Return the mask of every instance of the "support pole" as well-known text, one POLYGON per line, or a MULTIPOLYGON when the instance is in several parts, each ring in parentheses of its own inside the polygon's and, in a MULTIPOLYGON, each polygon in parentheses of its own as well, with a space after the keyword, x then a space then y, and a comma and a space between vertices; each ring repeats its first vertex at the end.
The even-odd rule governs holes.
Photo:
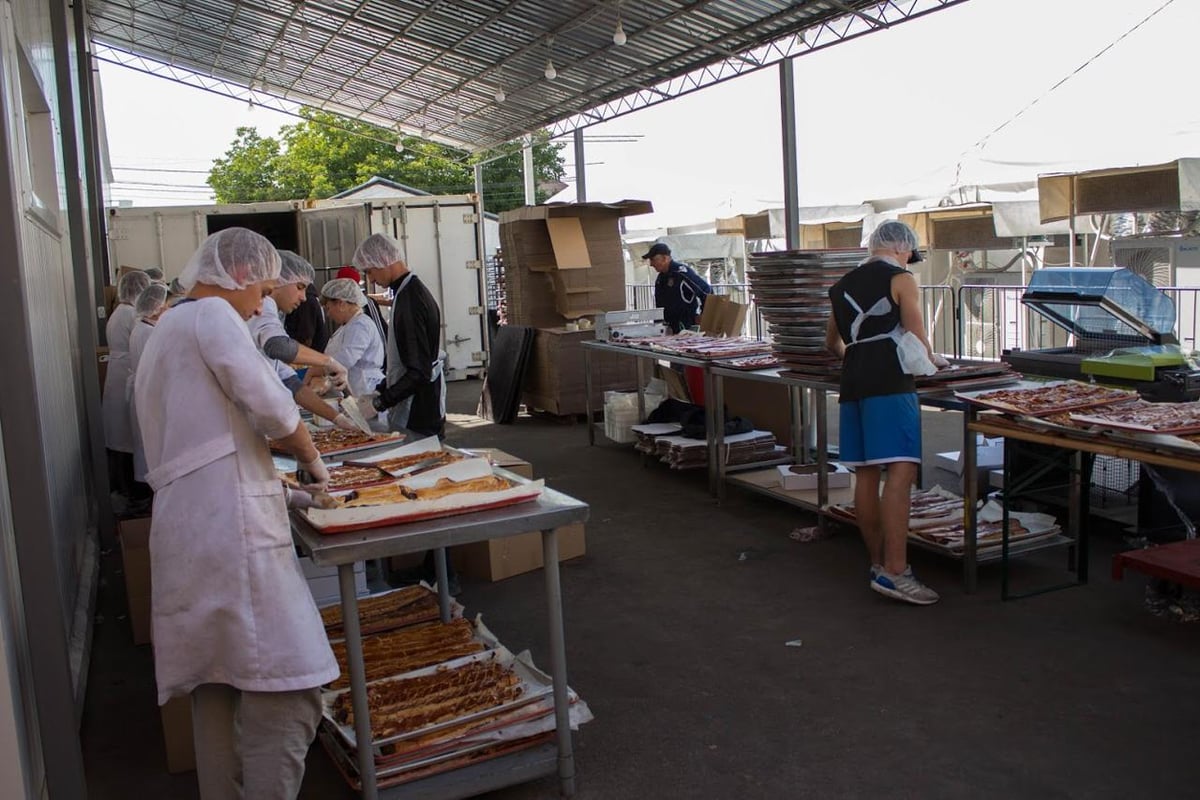
POLYGON ((537 204, 534 168, 533 149, 532 136, 526 136, 522 152, 523 158, 523 169, 525 204, 531 206, 537 204))
POLYGON ((779 62, 780 78, 781 121, 785 214, 785 232, 787 249, 797 249, 800 245, 799 202, 798 189, 798 146, 796 128, 795 101, 795 74, 792 59, 785 59, 779 62))
MULTIPOLYGON (((488 271, 487 267, 489 255, 487 248, 486 234, 485 227, 486 223, 483 190, 483 165, 478 163, 473 166, 474 178, 474 187, 478 205, 479 221, 476 231, 478 257, 481 265, 479 272, 479 282, 480 304, 486 306, 488 299, 488 271)), ((490 354, 490 323, 485 314, 481 322, 483 351, 490 354)))
POLYGON ((585 156, 585 148, 582 128, 578 128, 573 133, 575 168, 576 202, 582 203, 587 201, 585 156))

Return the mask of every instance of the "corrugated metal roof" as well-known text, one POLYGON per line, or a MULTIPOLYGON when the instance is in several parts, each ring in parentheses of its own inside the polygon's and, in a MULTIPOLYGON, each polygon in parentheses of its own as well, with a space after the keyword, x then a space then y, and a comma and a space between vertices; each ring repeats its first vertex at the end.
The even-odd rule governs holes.
POLYGON ((631 0, 282 0, 93 0, 89 5, 94 41, 118 50, 307 105, 473 150, 502 144, 528 132, 571 119, 573 127, 588 123, 588 110, 611 104, 616 113, 594 116, 593 122, 643 105, 687 89, 662 84, 731 61, 737 73, 768 62, 756 49, 807 30, 821 30, 838 39, 841 19, 866 31, 965 0, 806 0, 662 0, 654 3, 631 0), (618 20, 629 41, 622 47, 613 42, 618 20), (552 81, 544 75, 549 58, 558 74, 552 81), (639 94, 649 97, 645 102, 628 99, 639 94))

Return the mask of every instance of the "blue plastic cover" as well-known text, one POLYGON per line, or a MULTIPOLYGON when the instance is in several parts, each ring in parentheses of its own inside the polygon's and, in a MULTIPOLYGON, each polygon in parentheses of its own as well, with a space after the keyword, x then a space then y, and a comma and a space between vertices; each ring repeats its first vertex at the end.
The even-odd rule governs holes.
POLYGON ((1137 320, 1159 335, 1172 335, 1176 319, 1175 305, 1169 297, 1140 276, 1125 268, 1045 268, 1032 272, 1025 302, 1075 333, 1095 337, 1115 335, 1142 337, 1142 332, 1130 326, 1122 318, 1137 320))

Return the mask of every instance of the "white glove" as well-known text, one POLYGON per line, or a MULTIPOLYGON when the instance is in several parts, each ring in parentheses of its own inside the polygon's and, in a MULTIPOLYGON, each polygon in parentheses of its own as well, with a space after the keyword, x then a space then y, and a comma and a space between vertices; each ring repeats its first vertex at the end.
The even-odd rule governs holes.
POLYGON ((935 367, 942 369, 950 366, 949 360, 939 354, 933 354, 931 360, 935 367))
POLYGON ((300 478, 302 487, 306 492, 326 491, 330 477, 328 470, 322 459, 318 457, 312 461, 298 462, 298 471, 303 474, 300 478))
POLYGON ((342 364, 332 357, 327 357, 327 361, 324 367, 327 376, 332 380, 334 388, 341 389, 346 388, 348 375, 347 370, 342 364))
POLYGON ((351 431, 358 431, 359 429, 357 425, 344 413, 340 413, 333 421, 334 426, 341 429, 351 431))
POLYGON ((290 509, 306 509, 311 508, 314 504, 314 500, 311 494, 305 491, 288 488, 286 490, 286 506, 290 509))
POLYGON ((374 400, 378 395, 374 393, 354 398, 359 411, 363 417, 369 420, 379 415, 373 404, 374 400))

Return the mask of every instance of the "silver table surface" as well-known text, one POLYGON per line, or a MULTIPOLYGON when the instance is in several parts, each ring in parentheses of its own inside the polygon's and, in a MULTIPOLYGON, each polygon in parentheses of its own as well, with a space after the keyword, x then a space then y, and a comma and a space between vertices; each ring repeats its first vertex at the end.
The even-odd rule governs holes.
MULTIPOLYGON (((557 771, 563 796, 574 795, 575 785, 573 750, 569 720, 564 629, 556 528, 588 520, 588 504, 545 487, 537 500, 485 511, 339 534, 322 534, 296 513, 291 514, 293 538, 316 565, 337 565, 352 702, 358 742, 371 741, 358 606, 353 569, 357 562, 432 549, 436 555, 439 601, 443 622, 449 621, 450 599, 446 586, 446 547, 540 531, 542 536, 545 581, 550 629, 550 654, 556 724, 557 758, 555 762, 524 753, 477 765, 469 782, 451 772, 385 791, 387 797, 457 798, 466 797, 557 771)), ((358 748, 358 767, 364 799, 379 798, 372 747, 358 748)))

